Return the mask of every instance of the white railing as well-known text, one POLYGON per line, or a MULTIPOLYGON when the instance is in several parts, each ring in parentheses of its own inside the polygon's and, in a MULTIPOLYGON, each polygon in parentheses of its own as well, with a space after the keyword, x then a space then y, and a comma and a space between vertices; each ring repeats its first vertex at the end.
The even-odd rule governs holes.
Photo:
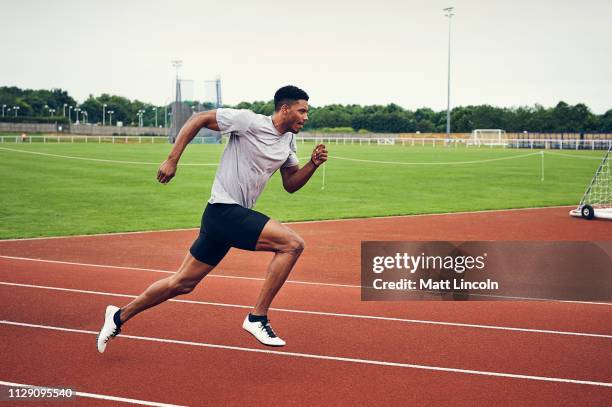
POLYGON ((497 139, 487 140, 483 139, 476 141, 465 139, 453 138, 449 139, 433 138, 394 138, 391 143, 389 137, 335 137, 331 136, 315 137, 305 137, 297 136, 297 143, 309 142, 340 145, 391 145, 409 147, 421 146, 422 147, 443 147, 486 148, 500 147, 507 148, 548 149, 575 150, 585 150, 608 149, 612 143, 612 139, 568 140, 542 139, 509 139, 501 142, 497 139))
MULTIPOLYGON (((492 140, 472 140, 460 138, 452 138, 448 139, 438 138, 387 137, 373 137, 369 136, 355 137, 335 137, 330 135, 320 136, 298 136, 296 141, 301 144, 306 143, 321 143, 333 145, 355 145, 420 147, 473 148, 491 148, 495 147, 537 149, 580 150, 591 150, 608 149, 612 144, 612 138, 602 139, 588 139, 584 140, 574 139, 509 139, 500 143, 498 139, 492 140)), ((95 136, 73 135, 39 135, 31 136, 9 135, 0 136, 0 143, 95 143, 100 144, 104 143, 117 144, 163 144, 168 143, 167 137, 157 136, 95 136)), ((227 143, 227 136, 223 135, 222 143, 227 143)))

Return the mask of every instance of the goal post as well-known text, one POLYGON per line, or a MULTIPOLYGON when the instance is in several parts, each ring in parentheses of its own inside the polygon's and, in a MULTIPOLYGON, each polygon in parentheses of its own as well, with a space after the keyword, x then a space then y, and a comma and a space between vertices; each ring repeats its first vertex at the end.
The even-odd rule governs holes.
POLYGON ((476 129, 472 131, 470 139, 468 142, 469 145, 474 145, 481 146, 479 145, 494 146, 506 146, 508 142, 506 131, 501 129, 476 129))
POLYGON ((612 170, 610 160, 610 153, 612 150, 612 144, 608 150, 597 169, 592 179, 577 208, 569 212, 571 216, 580 217, 587 219, 599 218, 606 219, 612 219, 612 170))

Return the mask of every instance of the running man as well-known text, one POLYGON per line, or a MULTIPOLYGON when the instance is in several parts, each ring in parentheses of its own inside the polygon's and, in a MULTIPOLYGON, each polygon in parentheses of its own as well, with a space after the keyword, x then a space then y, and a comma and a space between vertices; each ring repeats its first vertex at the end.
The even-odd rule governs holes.
POLYGON ((308 94, 295 86, 284 86, 274 94, 275 113, 271 116, 256 114, 248 110, 220 109, 195 114, 182 127, 167 160, 162 163, 157 174, 157 180, 164 185, 175 176, 180 157, 187 146, 201 128, 230 133, 229 141, 224 151, 213 183, 211 195, 202 217, 200 232, 177 272, 170 277, 155 282, 133 301, 121 308, 111 305, 107 306, 103 325, 97 338, 97 348, 100 353, 104 352, 108 341, 120 333, 122 325, 139 313, 178 295, 190 293, 205 276, 212 271, 232 247, 254 251, 270 251, 275 253, 267 269, 267 274, 255 306, 245 319, 241 326, 263 344, 271 346, 282 346, 286 343, 275 334, 267 317, 268 309, 275 296, 284 283, 304 249, 304 241, 295 231, 263 214, 251 209, 273 173, 280 169, 284 189, 291 194, 305 185, 320 165, 327 161, 328 153, 322 143, 315 147, 307 164, 300 168, 296 153, 295 135, 301 130, 308 118, 308 94))

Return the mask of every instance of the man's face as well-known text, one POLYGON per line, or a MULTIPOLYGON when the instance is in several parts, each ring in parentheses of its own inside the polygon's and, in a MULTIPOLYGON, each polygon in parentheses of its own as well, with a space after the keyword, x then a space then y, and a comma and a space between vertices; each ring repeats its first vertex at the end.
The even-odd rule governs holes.
POLYGON ((284 112, 284 120, 287 124, 291 132, 298 133, 303 127, 305 123, 308 119, 308 102, 305 100, 299 100, 289 105, 284 105, 282 109, 284 112))

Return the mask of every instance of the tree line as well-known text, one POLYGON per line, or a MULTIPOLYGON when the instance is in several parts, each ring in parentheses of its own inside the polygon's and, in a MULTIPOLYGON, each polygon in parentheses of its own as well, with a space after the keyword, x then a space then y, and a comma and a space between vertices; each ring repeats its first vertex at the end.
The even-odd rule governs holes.
MULTIPOLYGON (((138 125, 140 114, 144 126, 155 126, 156 116, 158 126, 169 125, 169 106, 159 106, 115 95, 103 94, 99 96, 91 95, 80 104, 63 89, 41 90, 21 89, 17 87, 0 87, 0 104, 3 110, 1 121, 60 122, 76 121, 76 107, 80 109, 79 121, 102 124, 108 124, 112 111, 112 123, 120 121, 127 125, 138 125)), ((489 105, 461 106, 453 108, 451 112, 451 131, 456 132, 470 132, 474 129, 503 129, 509 132, 612 132, 612 108, 600 115, 595 114, 584 104, 571 105, 561 101, 556 106, 547 108, 540 105, 513 107, 497 107, 489 105)), ((345 105, 335 104, 311 108, 305 130, 315 131, 319 129, 344 129, 348 131, 361 131, 391 133, 436 132, 446 132, 446 111, 438 111, 425 107, 413 111, 392 103, 387 105, 345 105)), ((273 101, 242 102, 232 107, 249 109, 257 113, 269 115, 274 111, 273 101)), ((187 101, 194 112, 213 108, 213 104, 187 101)))

